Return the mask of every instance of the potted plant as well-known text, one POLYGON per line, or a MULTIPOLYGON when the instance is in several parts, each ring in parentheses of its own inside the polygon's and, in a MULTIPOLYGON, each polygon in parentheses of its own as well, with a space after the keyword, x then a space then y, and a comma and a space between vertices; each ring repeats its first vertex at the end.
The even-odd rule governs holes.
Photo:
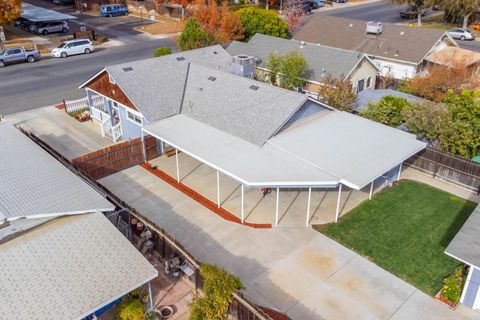
POLYGON ((156 309, 152 309, 152 310, 147 311, 144 316, 144 320, 158 320, 162 319, 162 317, 161 313, 157 310, 156 309))

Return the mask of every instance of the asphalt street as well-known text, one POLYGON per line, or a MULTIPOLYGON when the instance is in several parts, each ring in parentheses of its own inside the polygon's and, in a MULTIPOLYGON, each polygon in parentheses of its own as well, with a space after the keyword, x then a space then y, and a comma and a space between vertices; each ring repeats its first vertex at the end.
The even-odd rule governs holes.
POLYGON ((151 57, 154 49, 163 46, 174 47, 175 43, 170 39, 148 39, 148 41, 100 50, 87 55, 74 56, 63 59, 53 58, 36 62, 32 64, 26 63, 8 66, 0 70, 0 114, 8 114, 59 103, 64 99, 73 99, 83 97, 85 92, 77 87, 105 66, 151 57))

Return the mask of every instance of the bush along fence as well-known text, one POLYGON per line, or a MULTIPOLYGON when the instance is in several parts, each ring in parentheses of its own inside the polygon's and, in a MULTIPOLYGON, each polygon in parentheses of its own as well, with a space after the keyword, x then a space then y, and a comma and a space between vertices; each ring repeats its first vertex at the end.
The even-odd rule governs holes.
MULTIPOLYGON (((193 270, 193 274, 188 277, 188 281, 192 284, 192 288, 199 294, 203 293, 204 280, 201 276, 200 271, 201 264, 179 243, 164 230, 118 197, 90 176, 85 174, 74 164, 32 133, 19 128, 27 136, 69 169, 103 195, 107 199, 114 204, 116 208, 115 212, 106 214, 110 221, 116 225, 125 236, 131 240, 133 238, 130 226, 136 221, 140 222, 151 231, 154 244, 154 249, 163 259, 169 259, 173 257, 179 257, 181 263, 186 262, 190 265, 193 270)), ((240 292, 232 293, 232 299, 227 311, 228 315, 234 319, 241 320, 266 320, 287 319, 289 318, 274 311, 275 316, 271 317, 260 307, 248 301, 240 292)))
POLYGON ((90 177, 96 180, 145 162, 159 156, 156 139, 150 136, 145 136, 145 156, 144 153, 144 146, 140 138, 134 139, 116 144, 76 158, 72 159, 72 163, 81 171, 90 177))
POLYGON ((433 177, 437 177, 464 187, 478 193, 480 192, 480 164, 455 155, 428 147, 405 161, 404 164, 408 166, 433 175, 433 177))

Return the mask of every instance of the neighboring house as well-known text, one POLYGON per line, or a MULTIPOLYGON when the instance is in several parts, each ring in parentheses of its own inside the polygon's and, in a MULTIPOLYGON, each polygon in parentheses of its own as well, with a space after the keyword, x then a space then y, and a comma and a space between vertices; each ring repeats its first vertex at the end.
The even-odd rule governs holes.
POLYGON ((412 103, 419 102, 423 100, 422 98, 413 95, 390 89, 375 89, 377 90, 372 90, 360 92, 357 96, 356 107, 354 110, 357 112, 360 112, 364 110, 368 107, 370 103, 377 104, 383 97, 388 96, 392 96, 396 97, 403 98, 412 103))
POLYGON ((469 266, 468 276, 464 285, 460 300, 461 303, 475 310, 480 311, 480 205, 478 205, 448 246, 445 251, 446 254, 464 263, 469 266))
POLYGON ((459 66, 464 66, 468 68, 473 69, 475 73, 479 73, 480 63, 480 53, 473 51, 457 47, 447 47, 440 51, 429 54, 425 59, 426 63, 426 67, 437 65, 448 67, 459 66))
POLYGON ((456 42, 443 30, 428 28, 419 28, 385 23, 372 28, 372 32, 367 32, 367 21, 342 18, 319 14, 313 16, 309 22, 299 31, 294 35, 294 39, 311 43, 361 52, 367 54, 374 62, 380 70, 382 76, 388 76, 399 80, 411 78, 423 70, 425 57, 430 54, 441 50, 449 46, 457 46, 456 42))
POLYGON ((247 43, 236 41, 232 42, 226 50, 233 56, 240 56, 245 55, 260 58, 261 62, 257 66, 258 70, 269 71, 266 67, 270 53, 281 55, 294 51, 300 52, 304 57, 309 67, 307 71, 305 90, 309 92, 318 92, 318 86, 322 85, 326 76, 330 75, 337 79, 347 80, 351 82, 353 89, 357 92, 375 88, 376 75, 378 70, 373 62, 365 55, 358 52, 319 45, 308 44, 301 41, 289 40, 256 33, 247 43))
MULTIPOLYGON (((103 71, 107 83, 109 75, 115 82, 116 101, 107 90, 102 91, 114 105, 123 106, 127 112, 138 115, 140 120, 137 129, 128 132, 129 136, 151 135, 157 139, 160 153, 164 153, 167 147, 175 148, 239 182, 243 188, 287 188, 292 189, 339 188, 341 192, 342 185, 357 190, 367 187, 372 193, 373 185, 385 185, 399 177, 403 161, 425 148, 425 144, 416 140, 415 136, 345 112, 338 111, 305 95, 231 73, 222 68, 178 61, 179 54, 167 58, 141 60, 108 67, 103 71)), ((100 80, 97 75, 83 85, 89 91, 97 87, 100 80)), ((233 63, 229 66, 236 73, 239 66, 233 63)), ((336 220, 339 216, 340 199, 337 203, 336 220)))
POLYGON ((9 123, 2 122, 0 128, 0 220, 0 319, 83 319, 98 310, 113 303, 126 294, 158 276, 157 271, 105 216, 103 212, 111 212, 116 208, 94 189, 9 123))

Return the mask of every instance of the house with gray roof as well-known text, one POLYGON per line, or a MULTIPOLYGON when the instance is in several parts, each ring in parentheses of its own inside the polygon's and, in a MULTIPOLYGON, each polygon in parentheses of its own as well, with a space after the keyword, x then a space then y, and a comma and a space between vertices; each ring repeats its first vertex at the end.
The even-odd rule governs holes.
POLYGON ((386 23, 364 21, 319 14, 314 16, 292 37, 296 40, 337 48, 356 51, 368 55, 380 70, 382 76, 386 76, 401 80, 411 78, 424 69, 426 56, 450 46, 457 46, 456 42, 443 30, 428 28, 413 27, 386 23))
POLYGON ((84 319, 158 276, 157 271, 104 214, 112 212, 116 207, 78 176, 63 165, 16 128, 7 122, 0 122, 0 176, 2 180, 0 184, 0 296, 0 319, 84 319))
POLYGON ((445 251, 446 254, 463 263, 469 266, 469 270, 466 281, 464 285, 460 300, 461 303, 475 310, 480 311, 480 205, 478 205, 447 247, 445 251))
MULTIPOLYGON (((342 185, 357 191, 367 186, 371 195, 375 181, 384 186, 399 177, 402 162, 424 148, 426 143, 418 141, 415 136, 345 112, 339 111, 306 95, 257 81, 247 76, 238 76, 251 70, 233 60, 229 66, 212 67, 202 63, 186 63, 182 52, 165 58, 143 60, 107 67, 99 74, 82 85, 89 94, 100 94, 113 108, 122 109, 139 117, 137 137, 151 136, 156 138, 159 154, 164 155, 169 150, 176 149, 177 182, 179 178, 178 152, 190 156, 241 184, 241 189, 252 188, 288 189, 337 188, 341 192, 342 185), (144 79, 150 79, 154 83, 146 84, 144 79)), ((339 217, 340 200, 338 200, 335 222, 339 217)), ((132 137, 133 131, 128 131, 128 137, 132 137)), ((242 223, 245 213, 242 209, 242 223)))
POLYGON ((329 47, 317 44, 312 44, 301 41, 284 39, 265 35, 257 33, 246 43, 237 41, 233 41, 226 49, 232 56, 246 55, 256 57, 258 62, 257 69, 263 71, 268 72, 267 65, 270 54, 283 55, 289 52, 296 51, 302 54, 308 64, 307 77, 304 79, 307 83, 305 90, 312 92, 317 92, 318 86, 323 84, 325 77, 329 75, 337 79, 348 80, 352 84, 352 88, 357 92, 375 88, 376 75, 378 71, 376 66, 365 54, 354 51, 329 47))

